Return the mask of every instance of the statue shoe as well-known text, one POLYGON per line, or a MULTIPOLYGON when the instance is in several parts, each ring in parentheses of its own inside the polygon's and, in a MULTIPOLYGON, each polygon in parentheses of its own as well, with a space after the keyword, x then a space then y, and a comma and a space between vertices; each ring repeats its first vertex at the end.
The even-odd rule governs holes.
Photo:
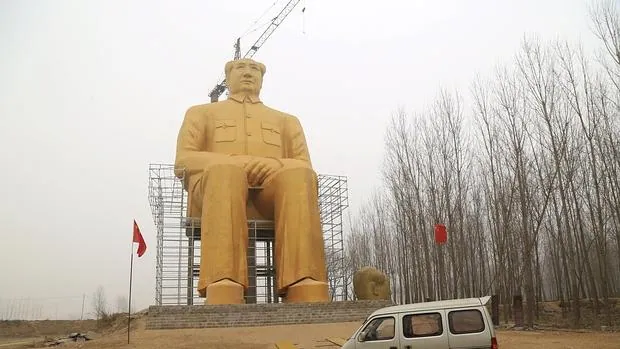
POLYGON ((318 302, 329 302, 328 286, 327 283, 313 280, 314 279, 306 278, 288 287, 285 299, 285 303, 295 303, 318 302))
POLYGON ((244 289, 242 285, 228 279, 224 279, 209 285, 206 289, 206 298, 205 303, 206 305, 221 304, 241 304, 245 303, 244 298, 244 289))

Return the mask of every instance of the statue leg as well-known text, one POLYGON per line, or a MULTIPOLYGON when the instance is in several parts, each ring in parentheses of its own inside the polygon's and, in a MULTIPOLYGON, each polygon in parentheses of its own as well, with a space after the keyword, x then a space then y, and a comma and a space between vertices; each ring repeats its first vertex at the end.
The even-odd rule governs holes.
POLYGON ((275 225, 275 251, 274 255, 278 292, 288 302, 328 302, 328 292, 324 245, 318 203, 317 177, 313 170, 305 167, 285 167, 266 180, 261 191, 254 201, 255 205, 264 216, 274 217, 275 225))
POLYGON ((246 174, 242 168, 231 164, 215 164, 205 170, 201 179, 196 185, 202 202, 201 213, 201 258, 198 291, 201 296, 206 298, 206 304, 232 304, 243 303, 244 289, 247 285, 247 265, 246 254, 248 242, 248 232, 246 216, 246 204, 248 187, 246 174))

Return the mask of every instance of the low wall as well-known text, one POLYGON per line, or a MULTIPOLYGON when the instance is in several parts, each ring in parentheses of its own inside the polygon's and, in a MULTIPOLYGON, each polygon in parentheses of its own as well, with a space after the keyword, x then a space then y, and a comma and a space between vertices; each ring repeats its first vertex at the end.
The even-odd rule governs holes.
POLYGON ((289 304, 284 303, 270 304, 215 305, 169 306, 149 306, 146 329, 171 329, 194 328, 269 326, 273 325, 294 324, 328 323, 363 321, 369 314, 380 308, 392 305, 391 301, 347 301, 324 303, 311 303, 289 304))

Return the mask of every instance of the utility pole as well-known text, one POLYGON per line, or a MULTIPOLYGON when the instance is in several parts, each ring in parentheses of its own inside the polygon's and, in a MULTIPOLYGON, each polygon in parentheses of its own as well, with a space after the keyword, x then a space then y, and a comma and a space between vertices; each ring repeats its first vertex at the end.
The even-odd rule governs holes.
POLYGON ((83 299, 82 304, 81 315, 80 320, 83 320, 84 311, 85 299, 85 294, 83 294, 83 299))

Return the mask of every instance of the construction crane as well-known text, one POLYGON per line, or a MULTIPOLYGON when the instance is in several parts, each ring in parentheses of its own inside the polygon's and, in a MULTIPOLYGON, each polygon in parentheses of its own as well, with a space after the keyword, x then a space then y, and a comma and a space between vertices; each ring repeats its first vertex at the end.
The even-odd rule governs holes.
MULTIPOLYGON (((292 11, 301 0, 290 0, 277 16, 272 19, 271 22, 267 28, 250 48, 242 58, 252 58, 255 54, 277 28, 292 11)), ((227 88, 225 79, 212 89, 209 95, 212 103, 217 101, 221 95, 227 88)), ((234 60, 240 59, 240 38, 238 38, 234 46, 235 48, 234 60)))

